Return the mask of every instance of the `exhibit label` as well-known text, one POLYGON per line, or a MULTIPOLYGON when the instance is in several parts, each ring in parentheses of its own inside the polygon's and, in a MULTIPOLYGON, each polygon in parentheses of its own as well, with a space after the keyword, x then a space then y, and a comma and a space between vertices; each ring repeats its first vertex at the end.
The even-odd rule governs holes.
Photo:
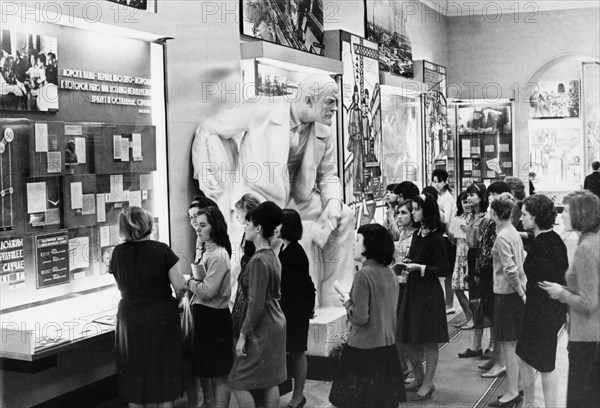
POLYGON ((36 261, 37 280, 38 288, 42 288, 69 282, 70 278, 69 273, 69 256, 68 233, 65 231, 55 233, 35 236, 34 240, 36 261))
POLYGON ((23 238, 19 237, 0 238, 0 283, 12 286, 24 282, 24 253, 23 238))

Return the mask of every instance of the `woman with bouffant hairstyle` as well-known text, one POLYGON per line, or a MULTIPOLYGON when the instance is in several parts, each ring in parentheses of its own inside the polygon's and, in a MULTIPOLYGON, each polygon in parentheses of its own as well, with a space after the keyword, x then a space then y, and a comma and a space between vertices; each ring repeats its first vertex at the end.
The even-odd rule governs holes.
POLYGON ((121 294, 117 315, 116 340, 116 348, 119 396, 132 407, 136 407, 154 403, 162 407, 173 407, 173 401, 183 393, 183 357, 181 328, 177 301, 172 295, 172 287, 179 299, 185 294, 186 285, 183 275, 173 268, 179 259, 167 245, 161 242, 150 240, 153 224, 153 215, 138 206, 123 209, 119 216, 119 233, 125 242, 114 248, 109 267, 109 273, 113 274, 121 294))
POLYGON ((569 372, 567 398, 567 408, 592 407, 600 406, 600 336, 600 198, 589 191, 583 190, 568 194, 563 200, 564 208, 562 215, 565 231, 576 231, 579 236, 579 242, 573 258, 573 262, 566 274, 566 288, 558 283, 548 282, 539 282, 540 287, 548 292, 549 296, 566 304, 569 309, 569 372))

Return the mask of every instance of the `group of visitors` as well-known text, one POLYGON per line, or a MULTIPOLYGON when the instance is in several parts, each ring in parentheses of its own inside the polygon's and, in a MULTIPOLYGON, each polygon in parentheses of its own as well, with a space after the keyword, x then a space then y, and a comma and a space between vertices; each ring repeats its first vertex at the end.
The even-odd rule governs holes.
MULTIPOLYGON (((421 192, 411 181, 389 187, 385 199, 387 210, 383 224, 366 224, 357 230, 353 257, 360 266, 348 295, 340 297, 352 329, 337 366, 329 397, 336 407, 395 407, 404 400, 423 401, 434 397, 439 343, 448 342, 447 296, 450 289, 455 293, 467 320, 458 327, 464 330, 474 329, 473 345, 458 356, 489 358, 479 365, 487 378, 506 376, 506 390, 489 406, 500 407, 534 404, 536 372, 541 374, 545 406, 557 407, 557 378, 555 367, 558 334, 568 312, 569 352, 568 407, 598 407, 600 372, 600 198, 587 191, 577 191, 564 197, 562 217, 566 231, 575 231, 580 239, 570 266, 564 241, 553 229, 558 212, 552 200, 542 194, 520 197, 521 184, 511 180, 469 185, 453 204, 445 203, 450 192, 445 171, 436 171, 431 186, 421 192), (488 350, 482 351, 483 330, 489 327, 492 333, 488 350)), ((242 270, 237 280, 235 303, 230 312, 231 280, 231 243, 225 219, 213 201, 203 196, 196 197, 189 207, 190 222, 197 235, 193 274, 188 280, 174 267, 179 259, 167 245, 150 240, 153 216, 137 206, 123 210, 118 221, 124 243, 114 249, 109 267, 123 296, 119 305, 116 338, 120 395, 134 407, 152 403, 168 408, 184 391, 184 364, 189 363, 191 376, 200 378, 205 406, 229 407, 231 392, 241 407, 279 407, 279 385, 287 379, 286 352, 293 371, 294 391, 288 407, 301 407, 307 404, 303 392, 307 371, 306 351, 309 320, 313 315, 315 289, 308 273, 308 258, 299 243, 303 226, 298 212, 246 195, 236 203, 237 216, 244 225, 242 270), (195 329, 190 356, 183 355, 179 310, 174 294, 191 302, 195 329)), ((198 399, 198 391, 187 383, 188 400, 198 399)))

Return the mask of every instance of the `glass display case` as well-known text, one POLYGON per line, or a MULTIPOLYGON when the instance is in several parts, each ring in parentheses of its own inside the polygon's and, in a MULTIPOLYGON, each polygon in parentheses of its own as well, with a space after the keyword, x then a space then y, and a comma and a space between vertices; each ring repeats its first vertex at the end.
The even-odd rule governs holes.
POLYGON ((487 185, 494 181, 500 180, 513 175, 513 135, 512 102, 508 101, 493 103, 489 103, 485 101, 475 101, 468 103, 456 101, 450 104, 449 122, 449 130, 458 136, 457 149, 459 153, 457 191, 463 190, 470 184, 474 182, 482 182, 487 185))

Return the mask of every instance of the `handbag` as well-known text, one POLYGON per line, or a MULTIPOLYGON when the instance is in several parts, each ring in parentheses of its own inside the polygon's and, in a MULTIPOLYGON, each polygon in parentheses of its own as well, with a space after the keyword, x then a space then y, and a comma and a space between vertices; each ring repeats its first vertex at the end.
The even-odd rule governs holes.
POLYGON ((485 316, 483 309, 482 300, 479 298, 476 298, 469 300, 469 306, 471 310, 473 318, 474 328, 485 328, 491 326, 491 322, 487 316, 485 316))
POLYGON ((194 324, 191 306, 195 293, 190 296, 188 292, 182 299, 180 303, 180 318, 182 337, 183 349, 184 355, 189 355, 191 352, 193 341, 194 324))
POLYGON ((233 333, 235 337, 239 336, 244 320, 246 316, 248 304, 247 300, 241 285, 238 285, 235 302, 232 311, 232 319, 233 333))

